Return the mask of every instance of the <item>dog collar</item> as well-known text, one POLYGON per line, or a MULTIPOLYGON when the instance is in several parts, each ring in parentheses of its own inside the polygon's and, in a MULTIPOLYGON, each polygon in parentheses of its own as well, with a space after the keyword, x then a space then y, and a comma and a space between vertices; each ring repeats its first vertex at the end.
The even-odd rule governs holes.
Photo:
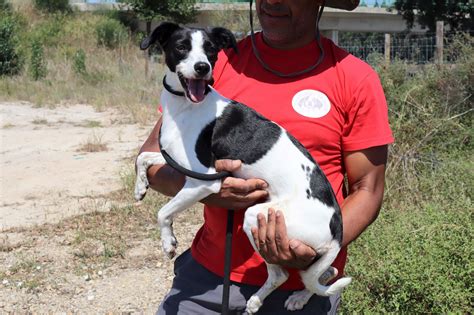
POLYGON ((163 79, 163 85, 166 90, 172 94, 178 96, 185 96, 185 93, 180 91, 176 91, 171 88, 171 86, 166 83, 166 76, 164 76, 163 79))
MULTIPOLYGON (((172 87, 168 84, 166 82, 166 76, 164 76, 163 79, 163 85, 166 90, 172 94, 178 96, 185 96, 185 93, 180 91, 176 91, 172 89, 172 87)), ((209 85, 207 85, 205 91, 206 96, 210 91, 211 91, 209 85)), ((214 80, 211 80, 211 85, 213 81, 214 80)))

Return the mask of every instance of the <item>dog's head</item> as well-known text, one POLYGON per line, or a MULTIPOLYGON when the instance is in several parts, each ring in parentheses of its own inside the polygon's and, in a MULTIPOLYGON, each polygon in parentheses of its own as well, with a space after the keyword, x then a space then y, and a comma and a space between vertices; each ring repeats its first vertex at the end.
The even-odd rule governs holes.
POLYGON ((140 47, 142 50, 147 49, 153 43, 158 42, 162 49, 165 55, 165 62, 169 69, 177 75, 187 98, 194 103, 200 103, 204 98, 207 85, 212 81, 212 71, 217 59, 218 52, 224 48, 232 48, 237 51, 237 47, 235 38, 231 31, 218 27, 207 30, 183 27, 174 23, 164 22, 159 25, 152 33, 141 42, 140 47))

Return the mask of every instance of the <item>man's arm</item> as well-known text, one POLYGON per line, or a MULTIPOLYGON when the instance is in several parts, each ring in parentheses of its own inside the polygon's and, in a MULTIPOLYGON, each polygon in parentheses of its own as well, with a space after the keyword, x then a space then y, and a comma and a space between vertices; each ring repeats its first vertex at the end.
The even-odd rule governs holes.
MULTIPOLYGON (((387 158, 387 145, 362 150, 344 153, 344 161, 348 177, 349 193, 342 206, 343 222, 343 246, 347 245, 358 237, 376 218, 380 209, 383 197, 384 187, 385 169, 387 158)), ((300 269, 306 268, 316 256, 316 252, 310 247, 297 240, 289 240, 286 231, 285 221, 281 212, 269 209, 267 222, 262 214, 258 216, 258 226, 252 229, 254 239, 259 248, 259 252, 267 262, 300 269)))
MULTIPOLYGON (((230 209, 245 209, 263 199, 267 198, 268 194, 266 190, 267 185, 266 182, 260 179, 250 179, 246 180, 238 178, 228 177, 223 180, 221 189, 219 193, 211 195, 201 201, 204 203, 230 209)), ((151 188, 168 196, 174 196, 181 190, 185 182, 185 176, 168 165, 152 165, 148 170, 147 175, 149 182, 151 188)), ((139 152, 159 152, 160 150, 158 143, 160 129, 162 122, 161 117, 144 143, 139 152)), ((217 170, 222 170, 224 166, 230 171, 234 171, 240 167, 240 161, 227 161, 217 162, 216 166, 217 170)))
MULTIPOLYGON (((175 196, 183 187, 185 180, 185 176, 166 164, 161 164, 159 165, 154 165, 149 168, 148 167, 147 176, 150 186, 150 188, 168 196, 175 196)), ((160 128, 163 120, 160 118, 154 127, 152 131, 140 149, 139 154, 143 152, 160 152, 158 141, 160 128)))
POLYGON ((347 152, 343 156, 346 169, 349 186, 349 194, 345 199, 342 205, 343 221, 343 241, 342 245, 346 246, 356 239, 378 216, 382 203, 384 191, 385 173, 388 151, 388 146, 384 145, 359 151, 347 152))

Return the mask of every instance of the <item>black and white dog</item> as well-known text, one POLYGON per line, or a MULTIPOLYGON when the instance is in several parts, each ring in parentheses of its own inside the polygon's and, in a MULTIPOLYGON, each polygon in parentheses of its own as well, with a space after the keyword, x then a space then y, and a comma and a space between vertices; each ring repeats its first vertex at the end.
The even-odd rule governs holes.
MULTIPOLYGON (((214 161, 218 159, 233 159, 242 161, 242 166, 233 176, 243 178, 261 178, 269 184, 267 201, 248 208, 245 214, 244 229, 252 245, 256 249, 251 232, 251 227, 257 226, 257 213, 266 215, 269 207, 281 210, 285 218, 289 238, 301 240, 316 250, 320 258, 306 270, 300 272, 306 290, 294 293, 285 303, 288 310, 302 309, 313 294, 328 296, 337 293, 350 283, 351 278, 343 278, 328 286, 320 284, 319 278, 328 269, 340 250, 342 238, 342 220, 341 213, 330 184, 315 161, 300 143, 279 125, 263 117, 251 108, 222 96, 207 84, 212 81, 212 71, 219 50, 223 48, 237 48, 233 33, 223 28, 215 28, 208 30, 187 28, 171 23, 161 23, 141 44, 141 49, 146 49, 155 42, 159 43, 164 52, 167 70, 164 82, 165 88, 161 94, 162 124, 159 141, 161 146, 180 166, 202 173, 215 173, 214 161)), ((183 189, 158 212, 158 221, 161 231, 163 251, 171 258, 175 255, 177 243, 172 228, 172 221, 174 216, 207 196, 220 190, 221 181, 204 181, 187 177, 183 189)), ((265 283, 247 302, 247 313, 256 313, 266 297, 288 279, 288 271, 277 265, 267 264, 268 278, 265 283)), ((142 152, 137 159, 137 180, 135 190, 136 199, 141 200, 149 187, 146 175, 148 166, 166 163, 160 153, 142 152)))

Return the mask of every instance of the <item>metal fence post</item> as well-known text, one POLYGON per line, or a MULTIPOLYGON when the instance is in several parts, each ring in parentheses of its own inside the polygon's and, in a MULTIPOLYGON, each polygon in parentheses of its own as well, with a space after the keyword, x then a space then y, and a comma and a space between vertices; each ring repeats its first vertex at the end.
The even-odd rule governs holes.
POLYGON ((443 21, 437 21, 436 24, 436 56, 435 60, 436 64, 441 64, 443 63, 443 59, 444 39, 444 25, 443 21))
POLYGON ((338 30, 331 30, 330 33, 331 39, 337 46, 339 41, 338 30))
POLYGON ((384 51, 385 61, 388 65, 390 63, 391 59, 391 35, 387 33, 385 34, 384 51))

